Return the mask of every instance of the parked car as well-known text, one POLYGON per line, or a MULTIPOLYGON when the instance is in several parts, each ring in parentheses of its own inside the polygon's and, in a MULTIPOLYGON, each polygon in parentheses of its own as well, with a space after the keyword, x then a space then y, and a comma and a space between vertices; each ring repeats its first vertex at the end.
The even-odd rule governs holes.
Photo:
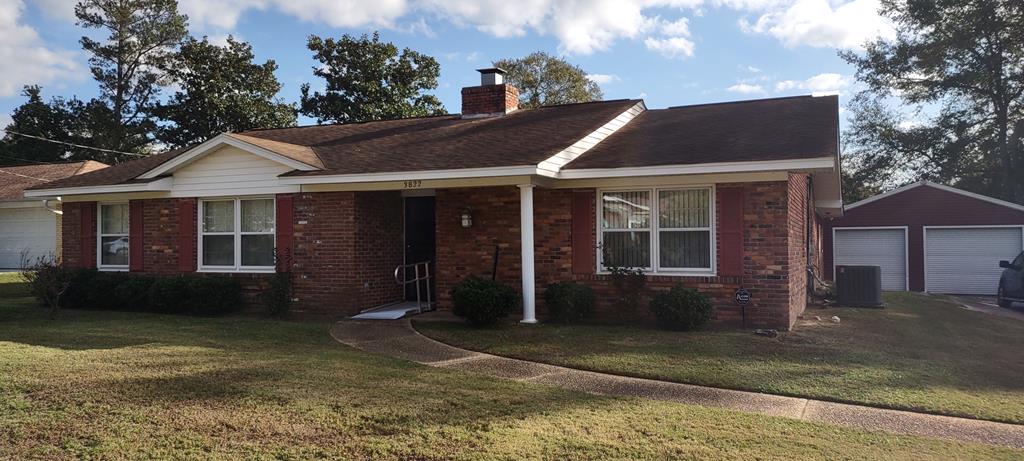
POLYGON ((1001 275, 997 293, 997 302, 1000 307, 1010 307, 1014 301, 1024 302, 1024 251, 1012 261, 1000 261, 999 266, 1004 269, 1001 275))

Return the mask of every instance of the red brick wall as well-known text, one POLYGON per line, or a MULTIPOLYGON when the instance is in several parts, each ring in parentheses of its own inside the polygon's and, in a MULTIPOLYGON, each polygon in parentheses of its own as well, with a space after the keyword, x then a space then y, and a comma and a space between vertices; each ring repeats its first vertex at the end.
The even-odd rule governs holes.
POLYGON ((404 262, 403 223, 403 199, 399 192, 360 192, 355 194, 356 216, 356 228, 355 245, 353 249, 357 272, 357 282, 360 288, 359 300, 363 309, 401 300, 403 296, 402 287, 395 282, 393 274, 396 267, 404 262))
POLYGON ((518 106, 519 91, 516 87, 506 84, 499 85, 489 85, 470 87, 466 87, 461 90, 463 115, 505 113, 516 110, 518 106))
POLYGON ((80 267, 83 265, 82 254, 82 245, 81 210, 83 203, 75 202, 62 203, 62 209, 63 213, 61 221, 61 257, 63 262, 71 267, 80 267))
MULTIPOLYGON (((179 199, 153 199, 151 200, 143 200, 143 240, 144 244, 143 255, 143 272, 154 274, 178 274, 178 256, 177 233, 179 217, 177 203, 179 199)), ((194 215, 187 219, 197 219, 194 215)))
POLYGON ((350 315, 370 307, 401 300, 401 288, 393 281, 392 270, 403 261, 401 196, 396 192, 326 192, 322 193, 305 193, 296 195, 294 205, 294 241, 296 310, 335 315, 350 315))
POLYGON ((807 298, 808 236, 808 174, 790 174, 788 184, 788 235, 789 259, 788 263, 789 273, 789 307, 791 324, 805 309, 807 298))
POLYGON ((450 291, 454 284, 467 277, 473 275, 490 278, 492 269, 495 245, 500 249, 497 280, 520 290, 521 282, 519 191, 514 186, 466 189, 444 189, 436 191, 436 258, 438 301, 441 306, 450 307, 450 291), (461 215, 468 206, 472 211, 473 226, 466 228, 461 227, 461 215))
MULTIPOLYGON (((753 298, 747 309, 748 324, 784 328, 791 327, 797 311, 803 311, 803 302, 794 302, 796 295, 791 296, 791 285, 807 283, 805 278, 792 282, 790 235, 790 182, 719 184, 719 188, 744 187, 743 277, 698 277, 648 276, 648 292, 636 315, 649 320, 646 303, 652 293, 670 288, 679 282, 710 295, 715 306, 715 320, 719 322, 739 322, 742 313, 733 300, 735 290, 742 286, 751 291, 753 298)), ((519 192, 514 186, 472 189, 439 190, 437 194, 438 276, 439 301, 442 308, 450 308, 449 291, 454 284, 468 275, 490 276, 494 243, 501 247, 498 280, 520 290, 519 192), (459 215, 467 206, 473 210, 473 227, 466 229, 460 226, 459 215)), ((539 314, 544 315, 543 291, 547 284, 556 281, 575 280, 590 285, 598 293, 598 317, 613 319, 617 316, 611 311, 612 287, 608 275, 573 275, 571 266, 573 248, 571 244, 572 189, 535 189, 535 251, 539 314)), ((805 200, 805 192, 791 200, 793 207, 805 200)), ((800 216, 797 232, 803 236, 804 223, 800 216)), ((800 262, 799 276, 803 276, 804 263, 800 262)), ((796 247, 803 248, 803 243, 796 243, 796 247)))

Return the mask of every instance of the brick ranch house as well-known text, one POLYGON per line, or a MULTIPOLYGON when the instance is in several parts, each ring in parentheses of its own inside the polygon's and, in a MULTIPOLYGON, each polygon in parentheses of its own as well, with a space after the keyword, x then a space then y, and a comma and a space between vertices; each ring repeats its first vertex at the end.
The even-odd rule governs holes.
MULTIPOLYGON (((225 133, 193 148, 159 154, 29 189, 25 196, 63 201, 63 256, 65 264, 150 274, 227 273, 256 291, 275 267, 275 251, 292 253, 296 310, 344 316, 409 297, 393 276, 398 265, 431 260, 440 308, 450 308, 450 288, 468 275, 492 276, 521 291, 523 322, 536 322, 538 292, 551 282, 574 280, 591 286, 601 295, 612 289, 606 265, 644 267, 652 291, 682 283, 708 294, 715 304, 715 321, 730 322, 741 318, 734 294, 741 286, 753 294, 745 313, 749 324, 788 329, 807 305, 808 266, 821 266, 820 220, 841 215, 837 98, 808 96, 698 105, 648 110, 643 100, 618 100, 517 110, 518 89, 504 83, 501 69, 483 69, 481 86, 463 88, 462 114, 396 120, 225 133)), ((609 296, 598 296, 598 315, 610 314, 609 296)))

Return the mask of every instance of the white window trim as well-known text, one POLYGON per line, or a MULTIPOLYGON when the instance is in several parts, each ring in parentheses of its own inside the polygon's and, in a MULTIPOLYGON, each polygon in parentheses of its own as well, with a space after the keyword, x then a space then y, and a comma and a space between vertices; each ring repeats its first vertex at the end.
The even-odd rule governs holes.
POLYGON ((650 247, 651 267, 641 268, 645 273, 652 275, 660 275, 690 277, 712 277, 717 276, 717 231, 716 190, 715 184, 689 184, 685 185, 645 186, 602 188, 596 190, 595 212, 596 216, 596 237, 597 243, 596 254, 597 274, 610 274, 603 262, 603 235, 605 231, 612 232, 645 231, 650 233, 650 247), (664 190, 695 190, 693 189, 709 190, 709 198, 710 228, 661 228, 658 193, 664 190), (660 267, 660 252, 659 243, 661 231, 705 231, 710 230, 710 268, 666 268, 660 267), (651 220, 648 228, 640 229, 614 229, 610 230, 602 229, 603 193, 610 192, 649 192, 651 199, 651 220))
POLYGON ((198 272, 233 273, 272 273, 276 271, 276 266, 241 266, 241 235, 273 235, 276 249, 276 232, 278 228, 276 212, 276 196, 243 196, 241 197, 229 197, 203 198, 198 200, 197 217, 197 256, 198 272), (241 202, 248 200, 273 200, 274 228, 273 233, 261 232, 241 232, 241 202), (235 264, 230 266, 203 265, 203 239, 204 235, 230 235, 234 237, 234 256, 235 264), (206 202, 220 202, 223 201, 234 201, 233 216, 233 232, 203 232, 203 213, 206 202))
POLYGON ((96 259, 97 269, 104 271, 128 271, 131 263, 131 215, 129 202, 103 202, 97 203, 96 210, 96 259), (102 231, 102 211, 104 206, 111 206, 113 205, 124 205, 128 207, 128 232, 124 234, 104 234, 102 231), (120 265, 106 265, 102 263, 102 237, 121 237, 128 237, 128 264, 120 265))

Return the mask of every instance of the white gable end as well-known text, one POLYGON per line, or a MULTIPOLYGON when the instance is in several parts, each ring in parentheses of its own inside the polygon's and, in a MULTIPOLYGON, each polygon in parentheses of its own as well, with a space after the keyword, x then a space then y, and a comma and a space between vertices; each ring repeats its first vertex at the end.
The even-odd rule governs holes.
POLYGON ((231 146, 224 146, 182 167, 173 173, 172 197, 207 197, 288 193, 299 192, 298 186, 280 184, 278 176, 293 169, 289 167, 231 146))

